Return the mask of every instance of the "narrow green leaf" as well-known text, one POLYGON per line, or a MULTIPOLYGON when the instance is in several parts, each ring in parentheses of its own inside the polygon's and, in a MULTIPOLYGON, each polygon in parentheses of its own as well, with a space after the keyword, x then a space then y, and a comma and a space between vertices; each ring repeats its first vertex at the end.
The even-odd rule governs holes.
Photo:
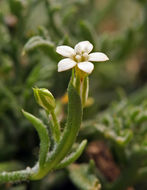
POLYGON ((23 111, 22 111, 24 115, 33 125, 37 131, 40 139, 40 147, 39 160, 39 164, 41 168, 44 164, 46 160, 46 158, 49 148, 49 138, 47 128, 42 122, 42 121, 37 118, 31 114, 27 112, 23 111))
POLYGON ((69 170, 69 175, 72 182, 81 190, 99 190, 101 189, 101 185, 97 177, 92 173, 91 172, 89 169, 89 165, 87 164, 83 164, 79 165, 77 164, 73 164, 68 168, 69 170))
POLYGON ((28 52, 32 51, 38 48, 41 48, 39 49, 43 50, 43 52, 53 60, 56 61, 60 60, 58 59, 59 57, 56 52, 55 49, 55 47, 53 43, 48 40, 46 40, 39 36, 35 36, 30 39, 29 40, 25 45, 23 50, 23 54, 27 53, 28 52))
POLYGON ((56 169, 60 169, 65 167, 72 163, 78 159, 82 153, 87 143, 87 140, 83 140, 75 152, 72 153, 62 161, 61 162, 61 163, 57 165, 56 169))
POLYGON ((119 134, 114 130, 113 129, 106 126, 102 124, 95 124, 94 122, 92 123, 91 123, 87 125, 85 125, 83 131, 82 129, 82 134, 86 135, 86 136, 91 134, 92 135, 97 135, 97 136, 99 135, 106 139, 111 141, 116 144, 123 147, 127 145, 133 138, 133 134, 132 130, 128 129, 125 129, 119 134))

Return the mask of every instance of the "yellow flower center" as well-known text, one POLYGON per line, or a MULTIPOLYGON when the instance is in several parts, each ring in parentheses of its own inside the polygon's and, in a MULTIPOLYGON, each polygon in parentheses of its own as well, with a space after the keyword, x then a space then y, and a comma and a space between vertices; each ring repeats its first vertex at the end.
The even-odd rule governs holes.
POLYGON ((84 61, 88 61, 89 55, 88 57, 88 53, 85 52, 85 54, 84 52, 82 56, 84 61))
POLYGON ((76 55, 75 58, 76 62, 81 62, 82 61, 82 57, 80 55, 76 55))
POLYGON ((83 53, 80 55, 81 54, 77 54, 73 57, 73 61, 74 59, 77 63, 81 62, 88 61, 89 57, 88 53, 85 52, 83 53))

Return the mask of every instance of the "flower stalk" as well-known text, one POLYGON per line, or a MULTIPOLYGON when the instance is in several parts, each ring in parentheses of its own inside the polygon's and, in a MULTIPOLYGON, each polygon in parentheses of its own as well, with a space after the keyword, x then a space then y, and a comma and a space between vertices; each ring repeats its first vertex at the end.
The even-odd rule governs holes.
MULTIPOLYGON (((58 142, 51 152, 49 153, 50 146, 48 145, 50 144, 49 137, 46 130, 47 129, 44 125, 39 119, 32 115, 27 112, 23 111, 24 116, 32 123, 37 130, 38 134, 39 134, 41 143, 40 156, 39 162, 32 168, 31 168, 24 170, 13 172, 4 172, 0 173, 0 183, 4 183, 9 181, 13 182, 29 180, 37 180, 43 178, 49 172, 56 169, 61 167, 66 166, 79 157, 82 153, 86 145, 87 141, 85 140, 83 141, 75 153, 73 151, 73 156, 68 156, 68 154, 72 147, 75 141, 79 131, 82 119, 82 106, 81 99, 71 80, 71 81, 68 88, 68 97, 69 101, 68 106, 68 114, 67 121, 66 125, 62 134, 58 135, 60 138, 58 142), (66 162, 64 161, 65 159, 66 157, 66 162)), ((54 112, 50 112, 53 118, 54 123, 58 124, 57 119, 54 112)))
POLYGON ((60 132, 60 126, 55 113, 55 110, 52 110, 50 113, 52 117, 52 132, 56 143, 57 142, 58 143, 59 142, 61 133, 60 132))
POLYGON ((89 79, 87 75, 83 80, 82 88, 83 86, 82 91, 82 104, 84 108, 85 105, 88 97, 89 87, 89 79))
MULTIPOLYGON (((38 172, 31 176, 31 179, 34 180, 40 179, 45 176, 48 172, 54 169, 65 157, 69 152, 77 136, 78 132, 79 131, 82 119, 82 109, 81 100, 79 96, 72 83, 70 83, 68 89, 68 96, 69 100, 68 109, 68 116, 66 125, 63 133, 59 142, 55 148, 50 154, 48 157, 43 169, 41 170, 38 169, 38 172)), ((35 169, 32 170, 36 170, 36 167, 35 169)))
POLYGON ((37 131, 40 139, 40 145, 39 158, 37 164, 32 168, 28 167, 24 170, 11 172, 4 172, 0 173, 0 183, 11 181, 12 182, 28 180, 37 180, 42 178, 47 175, 50 171, 68 166, 71 163, 77 159, 82 153, 86 145, 87 141, 83 140, 75 152, 69 153, 75 141, 79 131, 81 124, 82 120, 83 108, 85 105, 88 96, 89 84, 88 75, 93 71, 94 65, 90 61, 105 61, 109 59, 105 54, 101 53, 94 53, 88 54, 93 50, 93 46, 89 41, 85 41, 77 44, 74 49, 70 47, 66 46, 61 46, 57 47, 57 53, 69 58, 61 60, 58 64, 58 72, 73 68, 71 80, 68 87, 68 112, 67 121, 65 126, 63 132, 60 131, 60 125, 57 118, 55 111, 56 104, 53 96, 50 91, 44 88, 33 88, 35 98, 37 103, 44 109, 48 116, 50 115, 52 124, 51 127, 52 134, 54 138, 55 144, 51 149, 50 145, 50 141, 48 128, 41 120, 29 113, 25 111, 23 111, 24 116, 31 122, 37 131))

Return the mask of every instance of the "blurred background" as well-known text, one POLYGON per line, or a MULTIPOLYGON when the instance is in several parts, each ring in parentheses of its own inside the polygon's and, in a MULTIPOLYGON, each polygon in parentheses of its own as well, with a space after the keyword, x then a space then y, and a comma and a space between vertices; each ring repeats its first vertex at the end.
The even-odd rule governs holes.
POLYGON ((83 114, 84 121, 78 139, 79 143, 82 139, 87 138, 89 143, 84 153, 75 165, 71 165, 69 168, 51 173, 46 178, 39 181, 0 185, 0 189, 5 190, 51 190, 66 189, 75 190, 79 189, 86 190, 92 190, 95 178, 99 179, 103 190, 107 190, 108 186, 118 181, 119 186, 115 186, 111 189, 118 190, 124 189, 133 190, 147 190, 147 148, 147 0, 41 0, 0 0, 0 171, 10 171, 24 168, 28 166, 33 166, 38 159, 39 139, 36 132, 29 122, 24 118, 21 112, 22 108, 45 120, 43 112, 35 102, 32 90, 33 86, 48 88, 54 95, 57 99, 57 110, 59 119, 63 125, 66 118, 67 99, 65 94, 70 77, 71 71, 61 73, 57 73, 57 63, 61 58, 55 51, 57 45, 67 44, 73 47, 78 41, 89 40, 94 46, 94 51, 100 51, 106 53, 111 60, 105 63, 95 63, 95 67, 94 71, 90 76, 90 92, 88 102, 83 114), (91 158, 95 160, 95 165, 88 162, 91 158), (125 171, 128 175, 125 180, 125 171), (133 173, 131 167, 136 169, 133 173), (123 187, 122 182, 127 185, 123 187), (116 180, 120 177, 122 180, 116 180), (83 184, 87 184, 84 188, 83 184))

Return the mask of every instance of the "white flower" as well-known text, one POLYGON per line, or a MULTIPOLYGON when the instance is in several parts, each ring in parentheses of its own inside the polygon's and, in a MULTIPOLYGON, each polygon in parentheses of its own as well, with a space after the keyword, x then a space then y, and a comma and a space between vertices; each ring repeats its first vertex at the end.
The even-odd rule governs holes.
POLYGON ((91 63, 91 61, 96 62, 100 62, 109 60, 109 58, 103 53, 99 52, 89 53, 92 51, 93 47, 93 45, 88 41, 82 41, 75 45, 74 49, 70 47, 65 45, 59 46, 56 48, 56 52, 61 55, 67 58, 61 60, 58 64, 58 72, 66 71, 67 70, 72 68, 76 66, 81 70, 88 74, 89 74, 93 71, 94 67, 93 63, 91 63))

